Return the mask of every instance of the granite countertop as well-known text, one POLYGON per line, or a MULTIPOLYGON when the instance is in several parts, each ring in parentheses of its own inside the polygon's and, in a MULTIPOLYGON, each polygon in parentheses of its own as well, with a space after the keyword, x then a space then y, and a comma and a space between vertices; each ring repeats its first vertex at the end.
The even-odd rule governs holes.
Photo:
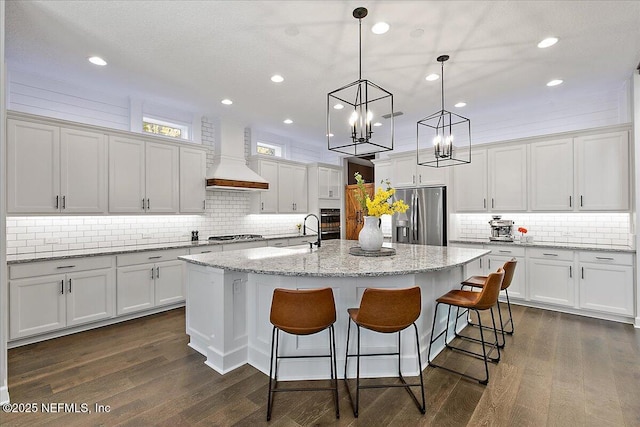
POLYGON ((264 235, 260 238, 232 241, 215 241, 201 240, 193 242, 191 241, 181 241, 160 243, 140 244, 127 245, 99 248, 38 252, 13 255, 7 255, 7 264, 14 264, 38 261, 45 261, 84 257, 112 255, 140 252, 155 250, 176 249, 218 245, 230 245, 236 243, 259 241, 266 241, 287 238, 308 237, 312 239, 316 239, 316 234, 304 236, 295 233, 292 234, 268 235, 264 235))
POLYGON ((488 238, 484 239, 478 239, 469 238, 465 239, 455 239, 449 240, 449 244, 481 244, 501 246, 533 247, 538 248, 549 248, 573 250, 598 251, 632 253, 636 253, 636 250, 630 246, 622 245, 600 244, 593 244, 569 242, 540 242, 522 243, 518 241, 511 242, 495 241, 490 241, 488 238))
POLYGON ((349 254, 349 248, 359 245, 357 241, 349 240, 327 240, 320 248, 311 250, 306 246, 283 248, 258 248, 178 257, 190 263, 228 270, 252 273, 292 276, 340 277, 381 276, 411 274, 442 270, 457 267, 488 254, 489 250, 389 243, 385 243, 384 247, 392 247, 396 249, 396 255, 380 257, 363 257, 349 254))

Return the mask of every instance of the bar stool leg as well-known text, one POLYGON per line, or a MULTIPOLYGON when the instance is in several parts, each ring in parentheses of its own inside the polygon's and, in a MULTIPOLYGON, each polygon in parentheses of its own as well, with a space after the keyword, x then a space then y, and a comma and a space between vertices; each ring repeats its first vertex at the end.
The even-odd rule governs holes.
POLYGON ((514 325, 511 308, 508 292, 508 289, 505 289, 505 293, 508 307, 509 315, 509 319, 507 323, 507 324, 511 323, 511 330, 509 331, 505 330, 505 334, 506 333, 510 335, 513 335, 514 331, 514 325))
POLYGON ((334 388, 333 392, 336 409, 336 418, 339 418, 339 406, 338 389, 337 368, 336 363, 337 357, 336 353, 335 336, 335 332, 334 327, 332 324, 329 329, 330 348, 331 364, 331 373, 332 385, 334 388))
POLYGON ((277 379, 276 379, 274 387, 272 387, 273 370, 274 358, 274 345, 276 348, 276 373, 277 371, 277 342, 276 344, 277 336, 277 329, 274 325, 272 332, 271 349, 270 360, 269 385, 268 401, 267 406, 267 421, 270 421, 271 417, 273 400, 273 388, 277 387, 277 379))

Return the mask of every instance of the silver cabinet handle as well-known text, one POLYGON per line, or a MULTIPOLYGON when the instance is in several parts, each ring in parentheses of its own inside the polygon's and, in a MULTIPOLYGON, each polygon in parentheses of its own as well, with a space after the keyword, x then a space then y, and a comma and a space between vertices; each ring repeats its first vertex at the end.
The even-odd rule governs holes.
POLYGON ((206 253, 210 253, 212 251, 201 251, 200 254, 206 253))
POLYGON ((63 266, 59 266, 55 268, 60 269, 73 268, 77 266, 74 265, 67 265, 63 266))
POLYGON ((333 197, 333 191, 331 190, 329 190, 329 197, 333 197))
POLYGON ((558 256, 558 254, 550 253, 543 253, 543 255, 548 256, 558 256))
POLYGON ((487 209, 485 208, 487 208, 486 202, 486 198, 483 198, 483 208, 487 209))
POLYGON ((416 175, 412 175, 412 183, 415 184, 416 183, 415 176, 416 175))
POLYGON ((421 174, 419 174, 419 183, 422 183, 421 174))
POLYGON ((159 267, 160 266, 156 267, 156 278, 159 278, 160 277, 159 272, 159 267))
POLYGON ((569 266, 569 277, 572 278, 572 266, 569 266))
POLYGON ((151 209, 150 208, 150 200, 151 199, 147 198, 147 210, 151 209))
POLYGON ((62 279, 61 282, 61 294, 64 294, 64 279, 62 279))
POLYGON ((500 250, 497 252, 502 253, 511 253, 511 251, 509 250, 500 250))
POLYGON ((142 202, 142 209, 145 210, 145 200, 143 197, 142 202))
POLYGON ((614 259, 615 258, 607 257, 602 257, 596 256, 595 258, 599 260, 608 260, 613 261, 614 259))
POLYGON ((59 207, 59 196, 57 195, 56 197, 55 208, 58 209, 59 207))
POLYGON ((148 259, 159 259, 163 257, 161 256, 152 256, 148 257, 148 259))
POLYGON ((154 269, 152 266, 151 271, 151 279, 154 279, 154 269))
POLYGON ((480 263, 480 268, 482 268, 482 258, 479 259, 480 263))
POLYGON ((490 259, 488 259, 488 266, 489 270, 491 267, 490 263, 490 259))
POLYGON ((581 267, 581 278, 584 279, 584 267, 581 267))
POLYGON ((207 209, 206 208, 206 200, 203 200, 203 210, 207 209))
POLYGON ((72 279, 69 279, 68 284, 68 292, 71 293, 72 291, 72 279))
POLYGON ((495 203, 494 202, 494 198, 492 198, 491 201, 491 207, 494 208, 495 203))
POLYGON ((581 194, 580 199, 580 206, 583 207, 583 197, 581 194))
POLYGON ((572 196, 569 196, 569 207, 572 207, 572 196))
POLYGON ((261 202, 261 210, 264 210, 264 202, 261 202))
POLYGON ((64 194, 62 197, 62 209, 66 209, 66 197, 64 194))

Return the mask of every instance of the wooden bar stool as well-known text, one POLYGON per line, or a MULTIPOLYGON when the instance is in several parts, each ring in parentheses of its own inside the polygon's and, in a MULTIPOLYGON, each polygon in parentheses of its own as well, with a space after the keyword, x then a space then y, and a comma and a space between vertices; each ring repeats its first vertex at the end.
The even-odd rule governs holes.
POLYGON ((435 367, 444 369, 478 381, 482 384, 487 384, 489 379, 488 364, 489 361, 496 362, 500 361, 500 352, 493 308, 497 303, 499 293, 504 276, 504 270, 499 267, 498 272, 489 274, 486 279, 481 291, 477 292, 462 290, 452 290, 437 299, 437 303, 435 308, 428 354, 429 361, 429 365, 435 367), (480 342, 482 349, 482 354, 477 353, 469 350, 454 346, 448 343, 448 338, 449 320, 452 306, 471 310, 477 312, 480 329, 480 342), (432 363, 431 358, 431 345, 444 334, 445 336, 445 347, 453 350, 457 350, 472 356, 481 358, 484 362, 485 370, 485 377, 484 379, 471 376, 453 369, 432 363), (495 343, 488 343, 484 338, 484 331, 479 311, 490 310, 495 338, 495 343), (449 305, 447 318, 444 331, 434 337, 434 332, 437 316, 437 311, 440 304, 445 304, 449 305), (495 348, 498 354, 497 358, 488 357, 495 348), (491 349, 488 353, 487 346, 491 349))
POLYGON ((348 324, 344 379, 355 418, 358 418, 360 390, 370 388, 402 387, 406 389, 422 414, 426 412, 425 403, 424 388, 418 331, 415 322, 421 313, 421 295, 419 286, 405 289, 379 289, 369 288, 365 289, 359 308, 348 308, 348 312, 350 320, 348 324), (401 384, 376 384, 360 385, 360 358, 374 356, 390 356, 398 355, 398 374, 401 384), (407 383, 401 372, 401 331, 407 328, 413 324, 415 332, 420 383, 407 383), (380 333, 398 333, 397 351, 390 353, 382 353, 360 354, 360 347, 361 341, 360 334, 361 327, 380 333), (355 404, 352 396, 347 377, 348 359, 356 356, 356 389, 355 404), (357 330, 357 354, 349 354, 349 342, 351 322, 355 323, 357 330), (422 403, 420 404, 415 394, 410 388, 420 386, 422 403))
MULTIPOLYGON (((502 344, 499 344, 502 349, 505 345, 505 333, 511 335, 514 333, 514 326, 508 292, 508 289, 512 281, 517 263, 517 260, 514 258, 509 261, 505 262, 502 268, 505 273, 501 288, 501 291, 505 291, 509 315, 508 321, 504 322, 502 317, 500 304, 498 302, 498 310, 500 327, 497 331, 501 333, 502 339, 502 344), (510 325, 510 330, 505 329, 510 325)), ((487 276, 472 276, 461 282, 461 290, 466 286, 473 288, 483 288, 487 276)), ((461 313, 457 313, 457 318, 459 318, 468 313, 468 310, 465 310, 461 313)), ((479 325, 470 321, 469 322, 470 326, 479 327, 479 325)), ((472 338, 456 334, 458 336, 463 338, 472 339, 472 338)), ((489 327, 485 326, 484 329, 490 329, 489 327)), ((456 331, 457 329, 457 320, 456 318, 456 331)))
POLYGON ((267 411, 267 422, 271 417, 274 392, 321 391, 329 390, 333 391, 336 410, 336 418, 339 418, 339 412, 334 325, 336 318, 335 304, 332 289, 330 288, 303 290, 295 290, 276 288, 273 294, 270 315, 270 322, 274 325, 272 332, 269 383, 267 411), (292 358, 330 358, 330 369, 331 387, 278 388, 278 360, 292 358), (311 335, 325 330, 329 329, 329 355, 280 356, 278 349, 280 331, 295 335, 311 335), (275 376, 273 375, 274 365, 274 347, 275 349, 275 376))

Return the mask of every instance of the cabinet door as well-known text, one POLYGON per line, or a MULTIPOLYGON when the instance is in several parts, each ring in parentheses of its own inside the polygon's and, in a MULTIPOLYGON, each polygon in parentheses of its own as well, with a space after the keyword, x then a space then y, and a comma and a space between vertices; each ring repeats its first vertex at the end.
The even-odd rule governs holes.
POLYGON ((279 186, 278 163, 271 161, 267 161, 261 160, 259 163, 259 173, 263 178, 269 182, 269 189, 266 191, 260 191, 260 213, 277 213, 278 209, 278 192, 279 186))
POLYGON ((42 277, 14 280, 9 283, 9 320, 10 338, 14 339, 64 328, 66 324, 65 301, 64 289, 65 283, 65 275, 53 275, 42 277))
POLYGON ((487 255, 486 273, 495 272, 498 268, 503 266, 505 262, 514 258, 517 260, 517 264, 511 284, 507 290, 509 294, 510 299, 526 299, 526 274, 525 259, 522 257, 504 256, 496 255, 487 255))
POLYGON ((574 205, 573 194, 573 143, 572 139, 557 140, 532 143, 530 147, 530 205, 532 211, 571 211, 574 205))
POLYGON ((318 198, 329 198, 330 189, 329 187, 330 177, 330 173, 331 169, 324 167, 318 167, 318 198))
POLYGON ((492 148, 488 150, 490 208, 495 211, 525 211, 527 208, 527 180, 526 145, 513 146, 496 148, 492 148))
POLYGON ((383 184, 380 182, 384 180, 389 180, 394 188, 396 186, 396 182, 395 182, 393 166, 396 164, 390 160, 386 160, 384 161, 375 161, 374 168, 374 181, 376 188, 381 187, 387 187, 383 184))
POLYGON ((293 210, 297 213, 306 213, 308 209, 308 200, 307 196, 308 192, 307 185, 307 168, 303 166, 293 166, 292 171, 292 180, 293 210))
POLYGON ((451 168, 437 168, 417 165, 417 184, 421 186, 437 186, 446 184, 446 172, 451 168))
POLYGON ((67 326, 71 326, 113 317, 115 313, 115 281, 113 268, 73 273, 67 273, 65 287, 66 287, 66 312, 67 326))
POLYGON ((73 213, 105 213, 107 209, 107 147, 105 135, 100 133, 61 128, 61 200, 60 204, 62 212, 73 213))
POLYGON ((109 211, 113 213, 145 213, 145 145, 143 141, 114 136, 109 136, 109 211))
POLYGON ((329 192, 328 197, 332 199, 340 199, 342 191, 341 189, 342 185, 341 186, 342 180, 342 170, 336 169, 329 169, 329 192))
POLYGON ((205 206, 206 192, 205 188, 206 170, 206 152, 202 150, 180 147, 180 187, 179 191, 180 203, 180 213, 201 213, 205 211, 205 206))
POLYGON ((577 188, 576 194, 578 210, 588 211, 609 210, 629 210, 629 151, 628 132, 624 131, 609 134, 585 136, 574 139, 577 188))
POLYGON ((184 262, 178 260, 160 263, 155 264, 156 271, 155 288, 155 306, 180 302, 185 300, 185 296, 183 279, 184 275, 184 262))
POLYGON ((179 209, 179 151, 178 147, 170 145, 147 142, 146 147, 145 175, 147 212, 156 213, 177 213, 179 209))
MULTIPOLYGON (((394 187, 409 187, 417 185, 416 170, 417 165, 415 156, 395 158, 392 161, 394 178, 395 182, 392 183, 394 187)), ((384 177, 380 178, 384 180, 384 177)))
POLYGON ((8 213, 54 213, 59 212, 60 202, 60 136, 58 127, 8 119, 7 124, 7 209, 8 213))
POLYGON ((471 163, 453 166, 453 189, 455 197, 456 209, 459 212, 487 211, 487 150, 472 150, 471 163))
POLYGON ((632 266, 607 265, 583 263, 580 264, 581 272, 579 291, 579 302, 581 308, 616 314, 634 316, 633 270, 632 266))
POLYGON ((279 213, 294 213, 294 185, 293 178, 294 174, 293 172, 294 166, 289 164, 278 164, 278 186, 277 190, 278 210, 279 213))
POLYGON ((573 263, 568 261, 555 261, 553 260, 530 258, 527 267, 528 277, 529 299, 533 301, 565 306, 573 307, 575 303, 575 284, 573 268, 573 263))
POLYGON ((124 267, 117 268, 117 298, 116 311, 118 315, 145 310, 153 307, 155 303, 155 293, 154 289, 155 269, 154 263, 124 267))

